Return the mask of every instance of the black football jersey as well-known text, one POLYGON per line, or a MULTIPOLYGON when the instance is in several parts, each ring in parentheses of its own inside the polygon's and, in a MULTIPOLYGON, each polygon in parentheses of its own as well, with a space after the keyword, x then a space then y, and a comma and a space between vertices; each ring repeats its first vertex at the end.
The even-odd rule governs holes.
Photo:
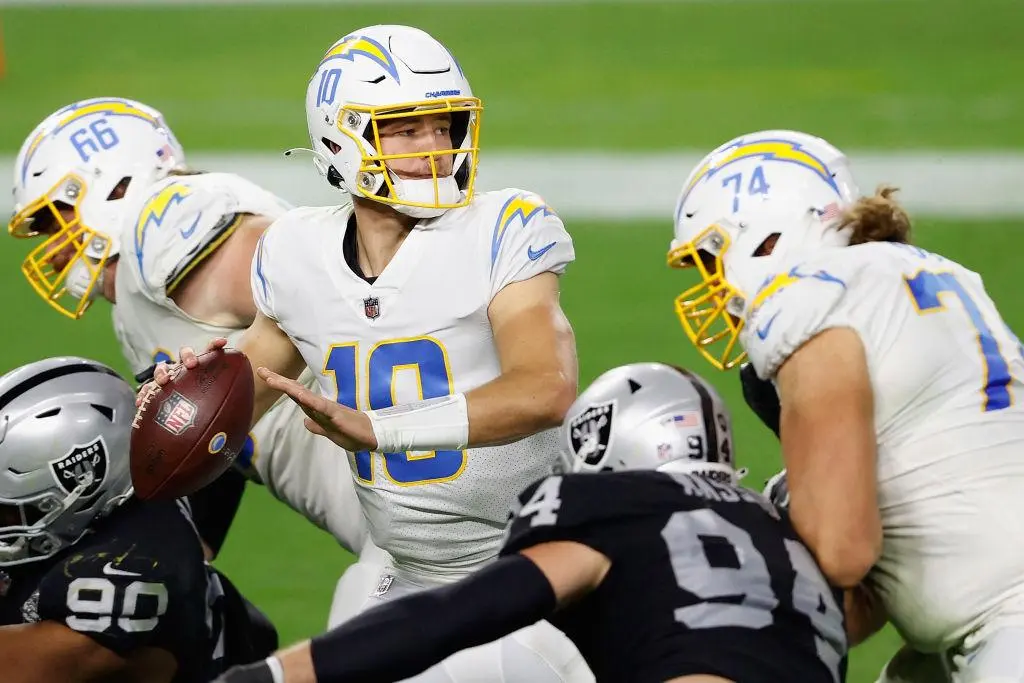
POLYGON ((167 650, 177 659, 178 668, 174 683, 193 683, 210 680, 222 670, 218 652, 220 619, 211 612, 207 605, 219 603, 220 584, 213 580, 204 561, 202 547, 190 520, 176 502, 145 502, 133 498, 99 522, 78 543, 47 560, 0 568, 6 575, 7 591, 0 599, 0 626, 47 620, 58 622, 93 639, 104 647, 126 658, 141 647, 153 647, 167 650))
POLYGON ((641 471, 632 472, 551 476, 526 489, 513 513, 502 555, 548 541, 575 541, 597 550, 611 560, 611 568, 597 591, 554 614, 549 620, 573 640, 599 681, 654 683, 689 674, 713 674, 741 683, 835 683, 844 677, 846 642, 843 615, 836 596, 790 525, 765 498, 749 489, 686 475, 641 471))

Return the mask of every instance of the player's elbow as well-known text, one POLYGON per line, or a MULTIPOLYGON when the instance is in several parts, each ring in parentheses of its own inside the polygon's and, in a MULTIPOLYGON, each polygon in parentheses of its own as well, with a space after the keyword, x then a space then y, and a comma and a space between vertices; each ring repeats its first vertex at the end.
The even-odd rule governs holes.
POLYGON ((552 373, 546 373, 538 384, 539 389, 537 399, 534 404, 537 409, 537 419, 540 424, 541 428, 551 428, 560 426, 577 395, 577 384, 574 378, 563 372, 556 372, 552 373))
POLYGON ((815 555, 821 569, 830 583, 841 588, 852 588, 860 583, 879 559, 882 547, 881 529, 876 535, 869 528, 857 533, 837 534, 829 537, 815 549, 815 555))

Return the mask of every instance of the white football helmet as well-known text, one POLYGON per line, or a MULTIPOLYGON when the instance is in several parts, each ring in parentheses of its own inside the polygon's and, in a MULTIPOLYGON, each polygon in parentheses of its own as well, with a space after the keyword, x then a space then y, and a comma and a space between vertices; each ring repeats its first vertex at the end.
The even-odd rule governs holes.
POLYGON ((96 98, 76 102, 54 112, 35 128, 22 145, 14 168, 14 192, 15 212, 7 228, 12 237, 47 237, 23 260, 22 271, 35 291, 55 309, 72 318, 80 318, 101 290, 105 264, 120 252, 120 232, 128 210, 140 201, 151 184, 185 165, 184 152, 159 111, 138 102, 120 98, 96 98))
POLYGON ((476 174, 481 106, 453 55, 439 42, 418 28, 394 25, 379 25, 357 30, 335 43, 320 61, 308 85, 306 97, 307 121, 316 167, 330 184, 357 196, 388 204, 401 213, 418 218, 433 217, 471 202, 476 174), (390 119, 450 113, 453 149, 423 153, 386 155, 381 152, 378 125, 390 119), (387 167, 389 161, 404 158, 427 158, 433 178, 403 179, 387 167), (437 160, 454 155, 452 174, 440 175, 437 160))
POLYGON ((567 469, 576 472, 622 471, 646 469, 696 474, 735 484, 743 472, 737 472, 733 456, 731 419, 728 409, 712 386, 693 373, 663 363, 635 363, 614 368, 602 374, 580 395, 569 409, 562 427, 563 446, 567 469))
POLYGON ((745 319, 756 305, 766 277, 773 275, 781 260, 801 251, 848 245, 850 237, 849 230, 838 230, 838 218, 860 195, 844 154, 821 138, 794 131, 774 130, 745 134, 726 143, 707 155, 689 175, 676 205, 674 238, 667 257, 670 267, 698 269, 702 281, 676 297, 675 308, 687 336, 705 358, 718 369, 730 369, 742 363, 746 356, 737 341, 745 319))

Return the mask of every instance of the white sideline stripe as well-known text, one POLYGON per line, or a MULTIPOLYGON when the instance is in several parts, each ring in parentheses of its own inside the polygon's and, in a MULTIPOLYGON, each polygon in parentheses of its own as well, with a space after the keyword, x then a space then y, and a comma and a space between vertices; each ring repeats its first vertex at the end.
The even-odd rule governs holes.
MULTIPOLYGON (((703 154, 699 152, 652 154, 565 152, 483 152, 477 187, 482 190, 515 187, 537 192, 562 216, 589 220, 670 219, 681 184, 703 154)), ((919 215, 981 218, 1024 217, 1024 153, 931 152, 887 153, 850 151, 854 172, 865 192, 884 182, 901 188, 900 199, 911 212, 919 215)), ((338 203, 338 193, 316 174, 307 155, 288 158, 268 152, 224 154, 194 153, 187 158, 192 168, 237 172, 297 205, 324 205, 338 203)), ((0 189, 0 212, 6 217, 12 209, 10 186, 14 157, 0 156, 4 182, 0 189)))

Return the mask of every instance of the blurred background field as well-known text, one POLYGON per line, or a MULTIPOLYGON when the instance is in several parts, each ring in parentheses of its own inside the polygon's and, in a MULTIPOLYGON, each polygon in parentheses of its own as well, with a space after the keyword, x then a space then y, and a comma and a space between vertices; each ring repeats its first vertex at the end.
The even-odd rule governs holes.
MULTIPOLYGON (((410 23, 432 32, 457 55, 485 109, 482 128, 483 168, 496 180, 524 178, 521 185, 549 197, 566 197, 571 210, 561 211, 577 246, 577 260, 564 278, 564 304, 578 336, 582 383, 613 365, 640 360, 663 360, 691 367, 713 380, 733 407, 740 461, 752 470, 747 482, 757 488, 780 464, 776 442, 743 405, 736 376, 717 373, 692 351, 675 319, 671 301, 689 280, 663 265, 671 231, 669 190, 682 183, 690 160, 735 135, 764 128, 797 128, 823 135, 858 159, 870 159, 872 182, 897 174, 922 210, 915 227, 918 242, 980 271, 1011 326, 1024 327, 1018 267, 1024 174, 1024 54, 1019 35, 1024 7, 1018 0, 758 1, 713 2, 459 2, 207 5, 0 6, 7 70, 0 84, 0 159, 6 168, 0 208, 9 209, 7 177, 21 141, 44 114, 78 98, 109 95, 137 98, 162 110, 186 149, 206 163, 246 174, 248 162, 294 201, 335 199, 303 160, 281 161, 279 151, 307 143, 303 103, 306 80, 325 48, 350 30, 374 23, 410 23), (946 169, 941 186, 930 178, 936 167, 946 169), (531 176, 531 165, 549 172, 531 176)), ((218 564, 276 621, 286 641, 316 633, 325 621, 334 582, 349 558, 329 539, 253 486, 218 564)), ((54 353, 88 355, 124 368, 104 303, 77 323, 61 319, 33 295, 16 269, 27 245, 9 240, 0 254, 0 277, 6 320, 0 370, 54 353)), ((889 630, 853 653, 851 682, 869 683, 898 641, 889 630)))

